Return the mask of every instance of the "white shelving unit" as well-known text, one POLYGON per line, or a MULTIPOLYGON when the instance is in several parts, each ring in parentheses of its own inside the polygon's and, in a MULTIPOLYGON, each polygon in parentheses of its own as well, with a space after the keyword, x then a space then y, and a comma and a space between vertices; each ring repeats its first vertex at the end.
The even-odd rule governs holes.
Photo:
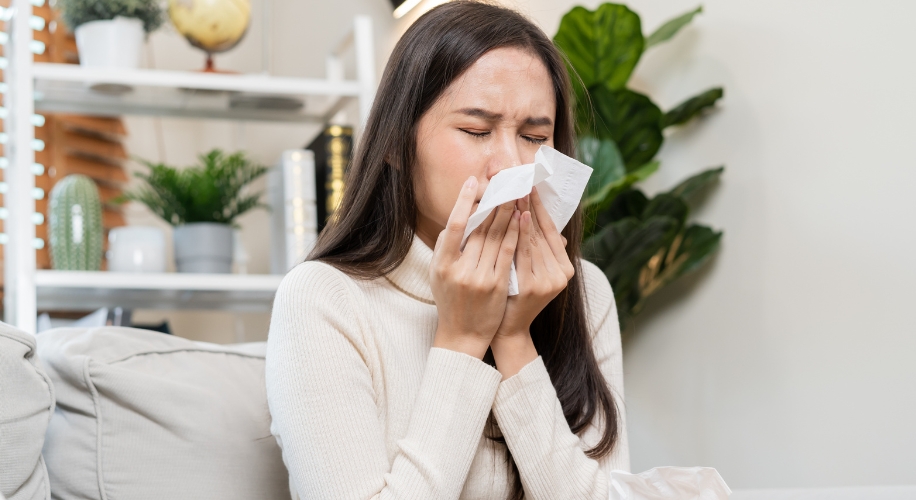
POLYGON ((257 75, 235 75, 139 69, 135 70, 86 69, 75 65, 34 63, 30 45, 33 38, 30 23, 33 5, 41 5, 44 0, 14 0, 11 8, 1 12, 7 19, 9 38, 0 63, 5 63, 3 89, 6 112, 3 168, 4 232, 0 234, 0 243, 4 244, 5 321, 26 331, 35 332, 38 309, 90 310, 105 306, 175 309, 217 309, 239 311, 267 311, 282 277, 275 275, 127 274, 118 273, 36 270, 35 250, 48 243, 36 238, 35 223, 42 219, 35 215, 35 199, 46 195, 35 188, 35 174, 46 167, 35 164, 35 151, 44 147, 35 137, 36 112, 63 112, 103 115, 142 115, 326 123, 352 100, 358 101, 359 117, 358 131, 365 122, 374 97, 376 84, 371 19, 363 16, 355 18, 351 29, 327 56, 325 79, 285 78, 257 75), (297 110, 256 106, 258 102, 271 102, 271 98, 301 98, 305 105, 297 110), (345 79, 343 56, 352 49, 356 57, 356 79, 345 79), (117 95, 101 93, 92 89, 100 84, 121 86, 131 91, 117 95))
POLYGON ((34 275, 39 309, 62 309, 90 311, 103 307, 115 305, 129 309, 210 309, 255 312, 269 311, 275 293, 282 279, 280 275, 224 275, 181 273, 146 274, 79 271, 62 271, 40 270, 34 275))

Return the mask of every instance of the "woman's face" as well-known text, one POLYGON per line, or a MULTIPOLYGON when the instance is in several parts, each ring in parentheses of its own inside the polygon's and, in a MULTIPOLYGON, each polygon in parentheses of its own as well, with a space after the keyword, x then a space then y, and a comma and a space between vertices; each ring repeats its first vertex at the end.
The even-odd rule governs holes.
POLYGON ((556 106, 553 84, 549 72, 541 60, 527 51, 515 48, 499 48, 486 53, 448 87, 438 100, 419 120, 417 136, 417 165, 415 170, 414 185, 418 206, 417 234, 428 246, 433 247, 440 231, 444 228, 462 185, 471 175, 478 179, 477 202, 481 198, 491 178, 502 169, 533 162, 536 151, 543 143, 552 146, 556 106))

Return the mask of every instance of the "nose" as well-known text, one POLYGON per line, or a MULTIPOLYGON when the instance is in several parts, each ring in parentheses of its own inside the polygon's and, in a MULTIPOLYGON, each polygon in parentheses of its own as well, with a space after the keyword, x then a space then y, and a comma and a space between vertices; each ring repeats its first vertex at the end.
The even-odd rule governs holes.
POLYGON ((498 133, 496 139, 493 143, 491 152, 488 156, 487 177, 488 180, 502 170, 508 168, 514 167, 522 164, 521 157, 521 152, 519 148, 519 144, 514 134, 506 133, 498 133))

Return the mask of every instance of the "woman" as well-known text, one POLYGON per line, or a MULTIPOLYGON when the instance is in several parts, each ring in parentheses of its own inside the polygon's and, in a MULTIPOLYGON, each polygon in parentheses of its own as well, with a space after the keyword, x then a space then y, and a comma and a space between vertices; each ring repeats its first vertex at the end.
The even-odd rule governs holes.
POLYGON ((628 467, 626 436, 617 403, 623 399, 619 328, 611 288, 597 267, 579 260, 581 213, 559 234, 535 194, 501 207, 460 246, 465 225, 490 178, 502 169, 531 162, 542 143, 571 156, 574 147, 569 78, 561 55, 541 30, 512 10, 461 0, 432 9, 409 28, 392 53, 354 160, 340 210, 308 260, 288 273, 276 296, 268 341, 267 386, 273 433, 282 448, 294 496, 312 499, 505 499, 607 499, 607 472, 628 467), (507 297, 508 273, 515 255, 520 295, 507 297))

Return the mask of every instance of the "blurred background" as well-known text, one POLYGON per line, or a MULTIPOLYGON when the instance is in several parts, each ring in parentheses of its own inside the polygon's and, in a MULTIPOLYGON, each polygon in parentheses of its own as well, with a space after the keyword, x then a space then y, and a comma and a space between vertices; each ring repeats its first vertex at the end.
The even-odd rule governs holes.
MULTIPOLYGON (((795 0, 705 0, 701 11, 670 40, 644 52, 627 84, 668 111, 705 88, 722 87, 725 95, 689 126, 666 128, 657 172, 639 185, 648 196, 664 192, 705 167, 727 166, 717 183, 692 210, 691 216, 723 233, 716 252, 700 267, 656 292, 626 324, 624 350, 626 405, 633 471, 661 465, 715 466, 732 488, 809 487, 916 484, 916 330, 909 307, 916 275, 914 216, 916 209, 912 116, 916 115, 916 32, 911 29, 916 3, 893 0, 867 2, 795 0)), ((379 78, 396 40, 417 17, 439 2, 424 0, 396 19, 390 0, 272 0, 268 3, 252 1, 248 31, 236 47, 215 57, 217 69, 282 77, 324 77, 328 55, 359 14, 371 19, 375 76, 379 78)), ((253 161, 272 167, 285 149, 305 147, 322 131, 324 124, 200 119, 123 115, 123 148, 130 156, 180 166, 195 164, 200 152, 244 150, 253 161)), ((266 339, 268 312, 180 311, 134 308, 134 323, 168 323, 174 335, 220 343, 266 339)), ((151 34, 141 52, 141 68, 189 71, 203 67, 203 54, 169 23, 151 34)), ((238 218, 248 274, 271 274, 270 212, 255 209, 238 218)), ((519 0, 502 2, 528 15, 552 37, 575 4, 596 10, 598 1, 519 0)), ((687 0, 631 0, 625 4, 639 15, 646 35, 672 18, 695 9, 699 3, 687 0)), ((124 224, 156 226, 165 230, 168 271, 174 271, 170 226, 138 202, 123 206, 124 224)), ((132 174, 146 170, 138 161, 124 161, 127 191, 141 184, 132 174)), ((337 118, 359 127, 359 104, 351 101, 337 118)), ((268 188, 266 176, 253 183, 255 191, 268 188)), ((345 72, 352 73, 358 62, 344 58, 345 72)))

